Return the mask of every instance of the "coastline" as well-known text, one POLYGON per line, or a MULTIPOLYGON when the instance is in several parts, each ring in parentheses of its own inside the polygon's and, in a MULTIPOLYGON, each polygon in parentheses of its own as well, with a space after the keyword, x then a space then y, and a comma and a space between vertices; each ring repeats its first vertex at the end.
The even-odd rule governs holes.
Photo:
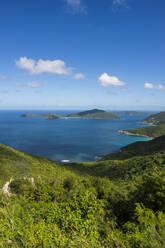
POLYGON ((140 123, 145 124, 147 124, 149 126, 157 126, 157 125, 152 123, 151 121, 151 123, 143 121, 140 123))
MULTIPOLYGON (((1 122, 1 142, 24 152, 48 158, 54 161, 65 163, 65 160, 84 162, 94 161, 108 154, 119 152, 120 148, 136 141, 146 141, 151 138, 145 137, 137 137, 142 135, 132 136, 121 135, 117 132, 120 129, 126 130, 135 128, 139 126, 145 126, 140 124, 141 120, 145 116, 139 116, 135 118, 131 118, 127 115, 123 115, 124 121, 117 120, 93 119, 78 117, 66 117, 52 121, 45 120, 35 117, 29 118, 21 118, 21 114, 26 113, 26 110, 19 110, 12 113, 11 115, 7 110, 0 115, 6 122, 1 122), (12 136, 6 141, 7 134, 6 125, 7 122, 11 124, 12 123, 13 129, 18 128, 17 132, 12 131, 12 136), (19 136, 22 139, 22 143, 19 142, 19 136), (33 144, 32 146, 29 146, 29 142, 33 144), (110 142, 105 142, 106 138, 110 142), (94 157, 99 155, 99 158, 94 157), (126 126, 124 123, 126 119, 126 126), (26 132, 24 131, 26 126, 26 132)), ((57 111, 58 116, 67 116, 71 111, 63 111, 57 111)), ((36 111, 36 114, 40 115, 45 114, 45 109, 40 111, 36 111)), ((144 134, 152 136, 149 132, 144 134)), ((47 112, 52 113, 48 109, 47 112)), ((28 113, 33 112, 29 110, 28 113)))
MULTIPOLYGON (((136 133, 132 133, 130 129, 130 131, 128 130, 118 130, 119 133, 122 133, 126 135, 132 136, 143 137, 151 139, 155 138, 147 135, 136 133)), ((150 123, 145 121, 141 121, 142 124, 146 124, 149 126, 147 127, 152 126, 156 126, 152 123, 150 123)))
POLYGON ((118 130, 119 133, 121 133, 131 136, 135 136, 148 138, 153 139, 153 137, 145 135, 133 133, 130 132, 125 130, 118 130))

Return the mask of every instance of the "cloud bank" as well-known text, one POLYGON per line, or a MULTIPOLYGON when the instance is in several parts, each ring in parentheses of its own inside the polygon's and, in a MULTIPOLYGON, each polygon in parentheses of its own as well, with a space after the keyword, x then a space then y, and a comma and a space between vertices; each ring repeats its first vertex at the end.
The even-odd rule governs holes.
POLYGON ((99 78, 99 83, 103 86, 105 87, 110 86, 124 86, 126 83, 122 81, 121 81, 115 76, 111 76, 106 73, 103 73, 99 78))

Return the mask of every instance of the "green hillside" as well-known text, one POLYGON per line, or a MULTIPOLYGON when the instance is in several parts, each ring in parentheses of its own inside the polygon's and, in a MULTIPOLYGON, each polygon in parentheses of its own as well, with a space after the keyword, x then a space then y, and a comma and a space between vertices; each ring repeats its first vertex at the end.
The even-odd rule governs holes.
POLYGON ((151 124, 154 126, 141 127, 141 128, 125 130, 119 130, 119 132, 129 135, 141 136, 155 138, 160 136, 165 135, 165 112, 161 112, 159 113, 150 115, 145 119, 141 122, 144 123, 151 124))
POLYGON ((70 248, 74 247, 87 248, 91 247, 98 248, 137 248, 141 247, 148 248, 164 248, 165 239, 165 137, 161 137, 154 140, 147 142, 133 144, 123 148, 122 156, 115 154, 105 160, 88 163, 60 164, 54 162, 43 158, 23 153, 6 146, 0 144, 0 247, 47 247, 70 248), (123 155, 124 151, 130 153, 126 160, 123 155))
POLYGON ((105 110, 93 109, 91 110, 90 110, 74 113, 67 116, 68 117, 84 118, 99 119, 120 119, 122 118, 117 115, 113 113, 104 111, 105 110))
POLYGON ((165 124, 165 112, 161 112, 159 113, 150 115, 145 119, 141 122, 145 123, 150 123, 155 125, 164 124, 165 124))
POLYGON ((131 158, 137 156, 141 156, 148 155, 159 152, 164 151, 165 151, 165 136, 160 136, 160 137, 153 139, 149 141, 139 141, 121 148, 121 151, 116 153, 106 155, 100 160, 121 160, 131 158))
POLYGON ((155 138, 160 136, 165 135, 165 124, 160 124, 162 125, 152 126, 143 127, 135 129, 123 130, 119 130, 119 132, 129 135, 141 136, 155 138))

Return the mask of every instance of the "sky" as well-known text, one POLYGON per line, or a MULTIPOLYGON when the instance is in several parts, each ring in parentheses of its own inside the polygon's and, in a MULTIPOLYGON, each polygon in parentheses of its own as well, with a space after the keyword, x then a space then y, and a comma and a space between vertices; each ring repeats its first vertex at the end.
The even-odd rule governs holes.
POLYGON ((38 0, 7 0, 1 1, 0 10, 0 109, 81 109, 100 108, 110 110, 165 110, 165 0, 159 0, 38 0))

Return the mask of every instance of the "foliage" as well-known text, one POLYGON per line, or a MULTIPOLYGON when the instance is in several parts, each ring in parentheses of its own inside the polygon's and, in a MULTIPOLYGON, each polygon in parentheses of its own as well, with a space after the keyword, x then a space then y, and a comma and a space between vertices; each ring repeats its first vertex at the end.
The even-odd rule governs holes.
POLYGON ((72 117, 85 118, 100 119, 120 119, 122 118, 117 115, 111 112, 107 112, 103 110, 95 109, 91 109, 93 110, 89 110, 81 112, 74 113, 67 116, 68 117, 72 117))
POLYGON ((133 135, 134 134, 140 136, 145 136, 154 138, 165 135, 165 124, 159 124, 161 125, 152 126, 148 126, 135 129, 133 129, 125 130, 124 132, 129 135, 133 135))
POLYGON ((109 154, 103 157, 101 160, 116 160, 114 159, 120 160, 127 159, 136 156, 140 156, 149 155, 152 153, 160 152, 165 150, 165 136, 160 136, 160 137, 147 141, 139 141, 121 148, 121 151, 117 153, 109 154))
MULTIPOLYGON (((165 165, 165 154, 163 148, 163 142, 164 138, 157 139, 154 144, 152 140, 147 144, 146 155, 142 155, 139 147, 139 156, 130 156, 130 158, 117 160, 106 160, 89 163, 85 163, 61 165, 46 159, 22 153, 6 146, 0 145, 0 182, 1 190, 5 183, 11 181, 9 185, 10 195, 4 194, 3 189, 0 193, 0 247, 23 247, 70 248, 74 247, 87 248, 91 247, 96 248, 144 248, 163 248, 165 243, 165 165)), ((136 150, 136 143, 133 147, 125 148, 128 153, 136 150)))
POLYGON ((136 201, 141 202, 142 202, 146 205, 145 206, 155 211, 161 211, 165 212, 165 178, 164 176, 160 177, 159 175, 146 175, 148 176, 144 176, 143 179, 142 183, 139 185, 138 186, 134 196, 136 201))
POLYGON ((150 115, 145 119, 142 121, 145 123, 151 123, 155 125, 161 124, 165 124, 165 112, 161 112, 159 113, 150 115))

